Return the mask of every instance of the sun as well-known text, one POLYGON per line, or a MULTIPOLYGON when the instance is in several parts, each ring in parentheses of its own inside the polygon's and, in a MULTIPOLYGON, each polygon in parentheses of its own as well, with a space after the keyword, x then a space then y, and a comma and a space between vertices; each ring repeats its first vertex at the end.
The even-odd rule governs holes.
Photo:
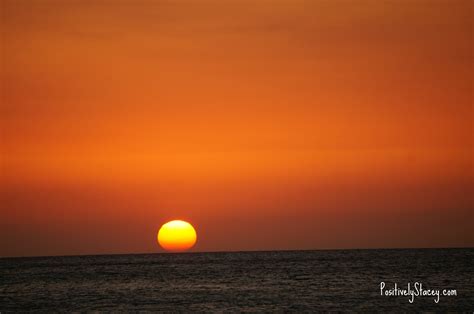
POLYGON ((193 226, 189 223, 185 221, 181 220, 174 220, 166 223, 162 225, 158 233, 157 239, 160 246, 164 249, 168 251, 179 252, 185 251, 189 249, 195 245, 197 238, 196 232, 193 226))

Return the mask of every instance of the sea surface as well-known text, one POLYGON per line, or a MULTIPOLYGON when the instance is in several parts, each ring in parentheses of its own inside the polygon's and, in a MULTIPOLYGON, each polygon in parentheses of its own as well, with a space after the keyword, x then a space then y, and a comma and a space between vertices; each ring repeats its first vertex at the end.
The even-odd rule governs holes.
POLYGON ((262 252, 196 253, 82 256, 21 258, 0 258, 0 312, 17 311, 86 311, 90 310, 113 311, 159 310, 166 311, 264 311, 385 310, 474 311, 474 249, 385 249, 379 250, 276 251, 262 252), (439 303, 434 303, 434 296, 417 296, 411 304, 408 296, 381 296, 380 282, 385 282, 387 290, 397 283, 399 288, 407 289, 407 284, 423 283, 423 289, 439 289, 441 294, 444 289, 456 289, 457 296, 440 296, 439 303))

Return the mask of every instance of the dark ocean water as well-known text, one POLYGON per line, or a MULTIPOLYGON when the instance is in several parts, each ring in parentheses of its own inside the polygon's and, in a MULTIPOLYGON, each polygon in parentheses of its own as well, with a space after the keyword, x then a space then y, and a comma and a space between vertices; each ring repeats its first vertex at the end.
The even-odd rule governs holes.
POLYGON ((43 311, 58 310, 104 310, 133 311, 137 310, 220 311, 267 311, 280 310, 287 311, 342 310, 391 310, 474 311, 474 249, 408 249, 404 250, 351 250, 208 253, 121 255, 22 258, 0 258, 0 311, 37 310, 43 311), (411 305, 408 296, 380 296, 380 284, 383 280, 388 288, 393 288, 394 283, 407 290, 407 283, 420 282, 427 289, 456 289, 457 296, 441 296, 437 305, 432 296, 418 296, 411 305))

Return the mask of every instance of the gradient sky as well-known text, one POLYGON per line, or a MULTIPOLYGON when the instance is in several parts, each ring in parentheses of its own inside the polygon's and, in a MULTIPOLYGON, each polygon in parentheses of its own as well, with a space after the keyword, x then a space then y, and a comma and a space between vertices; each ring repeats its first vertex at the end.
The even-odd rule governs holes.
POLYGON ((473 1, 380 1, 270 0, 46 1, 1 0, 1 189, 0 256, 160 252, 155 236, 161 224, 172 219, 188 219, 196 228, 199 240, 193 251, 406 247, 447 247, 474 246, 473 191, 473 1))

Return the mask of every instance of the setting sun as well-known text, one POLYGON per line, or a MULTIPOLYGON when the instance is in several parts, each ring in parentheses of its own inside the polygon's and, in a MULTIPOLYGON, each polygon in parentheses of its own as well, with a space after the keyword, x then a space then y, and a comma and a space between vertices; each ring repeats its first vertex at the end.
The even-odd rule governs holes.
POLYGON ((174 220, 163 224, 158 233, 158 242, 162 248, 168 251, 175 251, 173 252, 185 251, 193 247, 196 242, 196 232, 193 226, 189 223, 185 221, 179 220, 174 220))

